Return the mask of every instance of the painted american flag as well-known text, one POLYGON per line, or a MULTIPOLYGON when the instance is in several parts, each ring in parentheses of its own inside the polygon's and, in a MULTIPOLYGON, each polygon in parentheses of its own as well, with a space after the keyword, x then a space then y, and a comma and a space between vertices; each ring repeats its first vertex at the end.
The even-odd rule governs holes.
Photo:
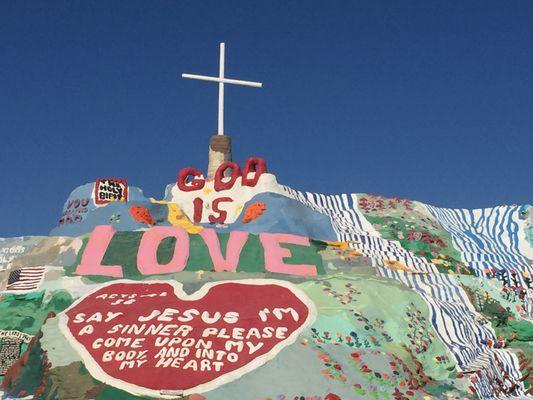
POLYGON ((11 271, 9 276, 8 281, 6 288, 6 292, 22 292, 29 291, 37 289, 40 285, 42 283, 45 271, 45 267, 40 266, 38 267, 34 267, 22 268, 11 271))

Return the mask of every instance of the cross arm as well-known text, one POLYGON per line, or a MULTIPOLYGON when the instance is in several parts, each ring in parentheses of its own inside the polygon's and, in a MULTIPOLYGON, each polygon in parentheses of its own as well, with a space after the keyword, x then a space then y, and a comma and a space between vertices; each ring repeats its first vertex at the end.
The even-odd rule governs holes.
POLYGON ((182 73, 182 78, 193 79, 208 81, 220 83, 234 84, 246 86, 262 88, 262 83, 256 82, 239 80, 224 78, 206 76, 200 75, 182 73))

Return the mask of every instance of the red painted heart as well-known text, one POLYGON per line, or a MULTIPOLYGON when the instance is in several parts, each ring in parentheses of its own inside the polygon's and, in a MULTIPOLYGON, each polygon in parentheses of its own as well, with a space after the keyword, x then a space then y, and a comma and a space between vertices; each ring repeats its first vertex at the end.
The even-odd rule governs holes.
POLYGON ((235 379, 270 360, 284 347, 294 342, 302 331, 312 323, 316 315, 314 305, 303 292, 288 282, 264 279, 228 281, 207 284, 191 296, 183 292, 181 284, 176 282, 151 281, 147 282, 117 281, 101 286, 95 291, 77 301, 60 315, 60 327, 65 335, 80 354, 89 372, 99 380, 135 394, 166 398, 204 392, 235 379))

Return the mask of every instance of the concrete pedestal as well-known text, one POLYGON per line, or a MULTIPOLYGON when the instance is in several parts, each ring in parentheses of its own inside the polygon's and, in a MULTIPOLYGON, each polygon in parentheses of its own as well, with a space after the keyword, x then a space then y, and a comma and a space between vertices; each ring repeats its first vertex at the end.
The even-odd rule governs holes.
POLYGON ((210 138, 209 155, 209 160, 207 174, 207 180, 213 180, 216 171, 219 166, 223 163, 227 161, 232 161, 231 140, 230 136, 222 135, 215 135, 210 138))

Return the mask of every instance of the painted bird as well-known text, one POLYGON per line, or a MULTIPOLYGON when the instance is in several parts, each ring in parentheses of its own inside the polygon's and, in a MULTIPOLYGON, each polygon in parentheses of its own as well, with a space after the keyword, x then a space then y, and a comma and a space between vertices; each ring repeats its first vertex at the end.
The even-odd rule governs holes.
POLYGON ((141 206, 131 206, 130 209, 130 213, 133 219, 141 223, 149 225, 154 225, 155 223, 148 209, 148 208, 141 206))
POLYGON ((256 201, 248 206, 245 210, 243 215, 242 222, 244 224, 246 224, 258 218, 263 214, 266 209, 266 206, 264 202, 260 201, 256 201))

